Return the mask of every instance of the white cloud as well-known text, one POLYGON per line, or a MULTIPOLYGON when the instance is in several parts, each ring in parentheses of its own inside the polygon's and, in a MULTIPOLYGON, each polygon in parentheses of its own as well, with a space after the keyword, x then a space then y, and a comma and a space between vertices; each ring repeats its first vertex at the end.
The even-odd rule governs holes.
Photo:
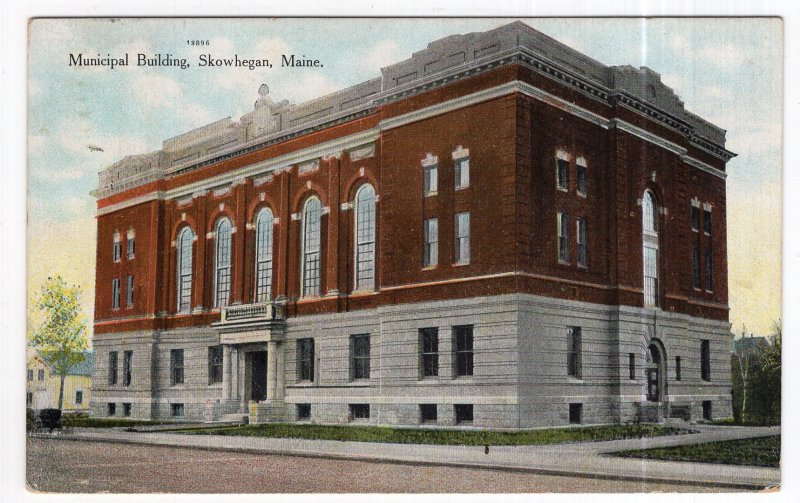
POLYGON ((287 93, 287 98, 296 103, 300 103, 306 101, 334 92, 343 88, 343 86, 334 82, 326 75, 317 71, 312 72, 304 72, 300 78, 296 80, 296 84, 291 87, 287 93))
POLYGON ((261 39, 256 43, 253 57, 266 57, 272 60, 274 60, 273 65, 279 62, 280 55, 285 54, 289 54, 291 51, 290 46, 282 38, 276 37, 271 38, 265 38, 261 39))
POLYGON ((150 109, 155 108, 169 111, 171 115, 180 119, 192 128, 208 123, 214 120, 213 116, 207 107, 189 100, 182 84, 172 78, 165 75, 153 72, 143 72, 133 77, 133 82, 132 86, 134 94, 137 100, 150 109))
POLYGON ((374 72, 377 69, 399 62, 402 59, 398 57, 399 46, 394 40, 383 40, 375 45, 367 51, 362 61, 364 66, 374 72))
POLYGON ((171 78, 161 74, 151 73, 139 73, 134 77, 132 86, 136 96, 143 104, 158 107, 171 107, 175 102, 175 100, 181 98, 184 94, 182 87, 178 82, 171 78))
POLYGON ((741 47, 726 45, 704 47, 699 49, 696 53, 700 64, 710 64, 719 67, 739 66, 746 61, 747 55, 743 52, 741 47))

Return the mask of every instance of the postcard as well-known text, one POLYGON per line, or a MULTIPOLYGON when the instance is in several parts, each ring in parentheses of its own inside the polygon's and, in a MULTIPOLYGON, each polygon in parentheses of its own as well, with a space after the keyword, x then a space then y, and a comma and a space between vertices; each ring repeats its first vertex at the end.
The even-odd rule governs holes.
POLYGON ((27 481, 29 491, 53 493, 528 493, 722 492, 774 490, 780 486, 783 22, 775 18, 35 18, 28 25, 28 347, 26 355, 27 481))

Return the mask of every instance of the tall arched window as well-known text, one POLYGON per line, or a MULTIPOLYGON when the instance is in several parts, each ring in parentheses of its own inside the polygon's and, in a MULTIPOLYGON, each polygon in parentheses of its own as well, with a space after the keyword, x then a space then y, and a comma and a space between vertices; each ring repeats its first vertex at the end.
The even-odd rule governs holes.
POLYGON ((192 247, 194 239, 194 232, 187 226, 182 229, 179 233, 176 242, 176 256, 177 260, 176 269, 176 287, 177 309, 180 312, 185 312, 191 310, 192 278, 192 268, 193 252, 192 247))
POLYGON ((321 202, 315 197, 311 197, 306 202, 303 209, 302 220, 302 281, 301 290, 303 296, 320 295, 320 258, 321 236, 321 202))
POLYGON ((355 286, 356 290, 374 289, 375 265, 375 224, 376 220, 375 203, 375 191, 371 185, 365 184, 357 191, 355 199, 356 220, 355 229, 355 286))
POLYGON ((214 307, 222 307, 227 306, 229 300, 231 287, 231 235, 232 227, 229 218, 222 218, 217 223, 215 233, 215 267, 214 290, 215 294, 214 303, 214 307))
POLYGON ((649 190, 644 193, 642 206, 643 210, 642 231, 643 255, 644 306, 657 306, 659 301, 658 296, 659 287, 658 286, 658 260, 659 244, 657 220, 657 208, 654 196, 649 190))
POLYGON ((256 278, 255 287, 255 294, 256 302, 265 302, 270 300, 271 294, 273 255, 273 213, 269 208, 265 208, 259 211, 256 220, 256 267, 255 274, 256 278))

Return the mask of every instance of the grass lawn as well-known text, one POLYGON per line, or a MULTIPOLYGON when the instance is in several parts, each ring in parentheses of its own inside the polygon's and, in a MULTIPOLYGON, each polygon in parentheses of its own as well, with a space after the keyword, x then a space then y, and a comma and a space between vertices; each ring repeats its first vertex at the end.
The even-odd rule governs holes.
POLYGON ((69 415, 65 415, 62 420, 63 427, 70 427, 107 428, 146 425, 155 425, 178 424, 170 421, 154 421, 127 419, 103 418, 85 417, 87 416, 72 417, 69 415))
POLYGON ((179 432, 185 434, 242 436, 331 440, 411 444, 469 445, 537 445, 576 442, 601 441, 681 434, 688 433, 685 429, 646 424, 544 429, 512 432, 490 431, 472 431, 448 429, 425 429, 397 428, 374 426, 336 426, 273 423, 269 424, 185 430, 179 432))
POLYGON ((780 459, 780 435, 747 439, 714 442, 672 447, 624 451, 612 454, 617 456, 664 460, 697 462, 772 467, 778 467, 780 459))

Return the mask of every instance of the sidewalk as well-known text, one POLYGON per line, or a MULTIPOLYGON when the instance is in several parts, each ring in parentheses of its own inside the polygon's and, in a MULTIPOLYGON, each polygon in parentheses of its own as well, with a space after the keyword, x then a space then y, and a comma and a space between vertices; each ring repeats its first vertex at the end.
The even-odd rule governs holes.
POLYGON ((456 466, 498 469, 560 475, 678 484, 703 484, 734 489, 758 489, 780 484, 780 469, 774 468, 648 460, 608 456, 604 453, 633 449, 670 446, 775 435, 780 433, 780 428, 692 426, 699 433, 638 439, 537 446, 491 446, 487 455, 483 446, 453 446, 398 444, 204 435, 152 432, 145 433, 106 429, 79 429, 58 438, 65 439, 156 445, 342 459, 456 466))

